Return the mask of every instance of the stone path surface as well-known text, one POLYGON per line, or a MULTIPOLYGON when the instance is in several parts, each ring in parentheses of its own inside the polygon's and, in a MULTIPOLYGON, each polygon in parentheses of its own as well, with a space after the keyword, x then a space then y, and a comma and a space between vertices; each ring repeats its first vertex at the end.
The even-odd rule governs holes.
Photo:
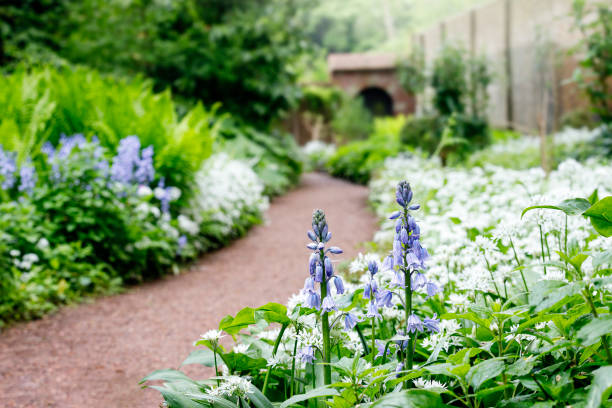
MULTIPOLYGON (((133 288, 122 294, 97 299, 91 303, 62 308, 59 312, 36 321, 16 325, 0 333, 0 406, 4 408, 49 407, 73 408, 120 407, 158 407, 161 401, 157 391, 139 388, 138 381, 155 369, 176 368, 193 349, 193 341, 209 328, 216 328, 219 320, 227 314, 234 314, 244 306, 255 307, 272 301, 283 302, 302 287, 307 271, 306 233, 313 209, 324 208, 333 235, 332 244, 342 247, 346 252, 335 259, 348 259, 357 254, 360 244, 371 239, 375 230, 375 218, 366 207, 367 189, 315 173, 304 175, 300 186, 283 197, 275 199, 266 215, 266 223, 256 227, 244 238, 223 249, 206 255, 187 272, 133 288)), ((197 378, 205 378, 204 367, 188 366, 186 372, 197 378)))

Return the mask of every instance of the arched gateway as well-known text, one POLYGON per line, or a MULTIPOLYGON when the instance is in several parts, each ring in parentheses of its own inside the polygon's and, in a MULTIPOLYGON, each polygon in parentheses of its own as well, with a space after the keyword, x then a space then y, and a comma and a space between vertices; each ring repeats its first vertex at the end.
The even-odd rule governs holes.
POLYGON ((376 115, 412 114, 415 110, 415 98, 401 87, 396 72, 396 61, 397 57, 393 54, 369 54, 350 53, 346 54, 330 54, 327 59, 332 83, 353 96, 361 96, 366 107, 376 115))

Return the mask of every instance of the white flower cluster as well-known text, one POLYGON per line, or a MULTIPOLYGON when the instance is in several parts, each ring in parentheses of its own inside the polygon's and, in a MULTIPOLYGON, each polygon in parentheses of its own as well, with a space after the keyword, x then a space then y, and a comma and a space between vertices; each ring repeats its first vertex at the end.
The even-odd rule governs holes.
MULTIPOLYGON (((528 212, 521 218, 522 209, 539 204, 556 204, 566 199, 580 197, 588 198, 597 188, 599 198, 612 194, 612 166, 593 160, 582 163, 568 159, 548 176, 539 168, 518 171, 490 165, 483 168, 442 168, 437 161, 405 156, 388 159, 378 177, 370 183, 370 198, 381 218, 395 210, 395 189, 399 180, 407 180, 413 189, 415 199, 423 208, 413 213, 421 228, 421 240, 430 253, 428 276, 443 285, 452 281, 457 289, 468 291, 503 291, 506 284, 522 288, 521 275, 516 271, 517 259, 526 267, 527 280, 565 279, 564 274, 553 268, 546 269, 540 265, 543 252, 547 260, 560 260, 556 252, 565 247, 565 216, 561 211, 537 210, 528 212), (506 249, 501 251, 498 242, 506 249)), ((580 245, 595 253, 610 247, 609 239, 598 237, 589 222, 582 217, 567 217, 568 245, 580 245)), ((394 221, 386 220, 373 240, 383 248, 390 248, 394 231, 394 221)), ((589 258, 582 266, 586 274, 593 272, 589 258)), ((466 297, 458 295, 449 300, 465 303, 466 297)), ((361 260, 356 260, 356 270, 361 260)))
POLYGON ((247 378, 238 376, 227 376, 222 379, 223 382, 217 387, 213 387, 209 390, 208 394, 214 396, 228 396, 247 397, 249 393, 251 393, 253 389, 251 382, 247 378))
POLYGON ((317 140, 312 140, 304 145, 302 148, 303 154, 307 157, 309 165, 315 168, 322 168, 336 152, 336 146, 333 144, 327 144, 321 141, 317 140))
POLYGON ((263 194, 264 184, 248 164, 241 161, 232 159, 226 153, 218 153, 208 159, 196 176, 196 182, 199 193, 194 200, 194 208, 200 209, 196 217, 203 218, 195 221, 201 221, 205 219, 219 222, 225 229, 224 233, 229 233, 234 225, 245 213, 260 214, 268 208, 268 198, 263 194))

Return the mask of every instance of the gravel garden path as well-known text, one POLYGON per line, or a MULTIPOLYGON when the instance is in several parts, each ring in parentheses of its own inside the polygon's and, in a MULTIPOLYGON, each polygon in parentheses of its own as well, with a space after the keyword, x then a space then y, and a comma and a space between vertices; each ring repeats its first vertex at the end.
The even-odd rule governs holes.
MULTIPOLYGON (((258 306, 271 301, 283 302, 302 287, 307 271, 306 231, 314 208, 324 208, 333 236, 332 244, 343 248, 346 252, 335 259, 348 259, 357 254, 361 243, 372 238, 376 226, 374 216, 366 208, 367 189, 319 174, 305 174, 300 186, 285 196, 275 199, 266 215, 266 224, 253 228, 246 238, 240 239, 228 247, 206 255, 187 272, 132 288, 124 294, 97 299, 91 303, 62 308, 59 312, 36 321, 16 325, 0 333, 0 406, 4 408, 47 407, 75 408, 118 407, 158 407, 161 400, 157 391, 140 389, 137 381, 155 369, 176 368, 193 349, 192 343, 205 331, 216 327, 220 319, 227 314, 234 314, 244 306, 258 306)), ((203 367, 188 366, 185 371, 190 375, 203 377, 208 374, 203 367)))

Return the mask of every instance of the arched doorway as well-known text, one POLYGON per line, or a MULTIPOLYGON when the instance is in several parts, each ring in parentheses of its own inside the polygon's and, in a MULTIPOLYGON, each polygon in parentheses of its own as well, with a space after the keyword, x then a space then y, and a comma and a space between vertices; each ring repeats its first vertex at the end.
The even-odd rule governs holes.
POLYGON ((391 97, 384 89, 376 87, 371 87, 363 89, 358 95, 358 96, 362 98, 364 105, 374 116, 389 116, 393 115, 393 101, 391 97))

